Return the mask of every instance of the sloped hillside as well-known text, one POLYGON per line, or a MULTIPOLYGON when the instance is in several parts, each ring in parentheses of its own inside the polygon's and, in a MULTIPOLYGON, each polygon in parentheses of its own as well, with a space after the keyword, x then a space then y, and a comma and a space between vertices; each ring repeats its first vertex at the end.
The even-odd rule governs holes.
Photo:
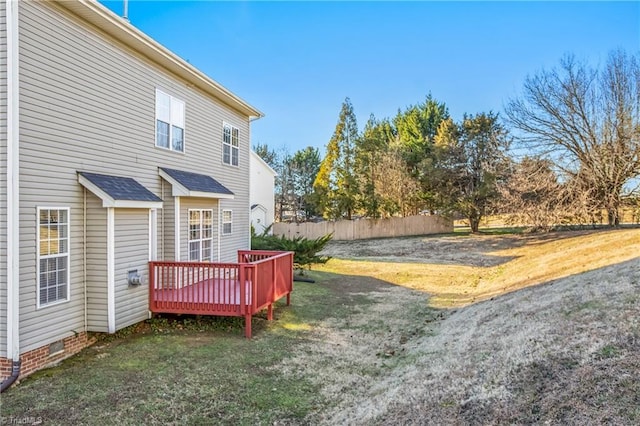
MULTIPOLYGON (((357 310, 347 321, 337 320, 320 328, 317 342, 303 348, 305 362, 316 366, 328 398, 336 394, 334 408, 313 419, 329 424, 590 424, 640 424, 640 318, 640 235, 637 230, 609 233, 597 233, 535 242, 531 248, 531 241, 491 253, 507 260, 498 266, 501 273, 486 274, 474 285, 480 295, 483 287, 501 290, 502 294, 458 308, 423 311, 424 293, 400 287, 378 287, 367 295, 377 301, 368 308, 357 310), (524 288, 513 290, 519 281, 515 275, 529 268, 531 279, 519 278, 524 288), (351 372, 346 379, 340 378, 341 369, 351 372), (320 357, 315 365, 313 358, 320 357)), ((376 267, 373 263, 357 267, 347 261, 351 271, 366 271, 376 267)), ((417 274, 409 280, 412 288, 419 288, 417 274)), ((348 288, 349 279, 333 284, 348 288)), ((391 277, 391 272, 383 268, 381 275, 391 277)), ((396 265, 398 274, 402 276, 403 267, 396 265)))

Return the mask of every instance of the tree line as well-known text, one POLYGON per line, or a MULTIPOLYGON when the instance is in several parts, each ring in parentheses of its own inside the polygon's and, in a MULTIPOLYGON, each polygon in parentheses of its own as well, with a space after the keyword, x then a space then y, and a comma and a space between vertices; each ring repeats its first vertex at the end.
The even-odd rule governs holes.
POLYGON ((475 233, 486 214, 507 213, 512 220, 544 230, 563 224, 606 222, 610 225, 619 225, 622 204, 636 199, 640 173, 640 64, 637 56, 618 50, 610 53, 604 67, 594 68, 570 55, 562 59, 558 67, 527 77, 521 95, 507 102, 504 118, 492 111, 465 115, 457 122, 450 117, 447 105, 429 94, 424 101, 398 111, 394 117, 379 119, 371 115, 360 132, 350 98, 343 102, 335 129, 322 159, 318 148, 308 147, 291 155, 285 151, 278 152, 263 144, 254 147, 257 153, 279 173, 276 182, 276 220, 309 220, 320 216, 326 219, 380 218, 424 213, 466 218, 475 233))

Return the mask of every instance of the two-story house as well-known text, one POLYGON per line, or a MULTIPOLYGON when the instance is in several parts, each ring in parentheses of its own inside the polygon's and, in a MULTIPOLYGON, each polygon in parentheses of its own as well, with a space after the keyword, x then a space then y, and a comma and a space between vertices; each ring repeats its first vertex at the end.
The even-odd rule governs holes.
POLYGON ((8 378, 19 359, 24 374, 75 353, 88 344, 87 332, 113 332, 149 317, 149 260, 235 262, 237 250, 250 247, 250 122, 262 113, 94 0, 30 1, 0 0, 0 378, 8 378))

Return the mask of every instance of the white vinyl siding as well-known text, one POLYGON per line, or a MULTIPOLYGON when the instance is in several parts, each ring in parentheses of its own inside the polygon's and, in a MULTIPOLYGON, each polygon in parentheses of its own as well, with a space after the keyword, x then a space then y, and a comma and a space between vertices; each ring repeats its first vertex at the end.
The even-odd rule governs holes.
POLYGON ((223 163, 234 166, 239 166, 239 129, 226 123, 223 123, 223 163))
POLYGON ((114 229, 115 247, 115 312, 116 330, 144 320, 148 317, 148 300, 149 282, 148 277, 149 243, 149 209, 115 209, 115 225, 114 229), (142 284, 138 286, 129 286, 128 279, 128 271, 136 270, 141 277, 142 284))
POLYGON ((87 330, 95 332, 108 332, 107 293, 107 209, 102 207, 102 201, 87 190, 83 189, 86 193, 86 270, 87 330))
POLYGON ((175 151, 184 152, 185 114, 185 103, 178 99, 156 88, 156 146, 175 151))
POLYGON ((162 182, 161 197, 163 200, 163 208, 158 211, 158 238, 159 260, 164 260, 175 259, 175 198, 172 196, 171 185, 164 181, 162 182))
POLYGON ((189 222, 188 248, 189 252, 189 261, 208 262, 212 262, 213 240, 213 210, 208 209, 196 210, 190 209, 188 218, 189 222))
POLYGON ((233 215, 232 210, 223 210, 222 215, 222 234, 224 235, 228 235, 232 233, 232 229, 233 215))
POLYGON ((69 208, 63 207, 38 207, 37 243, 38 308, 69 300, 70 267, 69 244, 69 208))

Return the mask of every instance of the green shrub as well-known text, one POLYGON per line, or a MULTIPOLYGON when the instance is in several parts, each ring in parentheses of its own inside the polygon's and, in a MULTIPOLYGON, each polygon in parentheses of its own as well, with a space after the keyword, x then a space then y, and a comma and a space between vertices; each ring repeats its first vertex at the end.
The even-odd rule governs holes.
POLYGON ((326 256, 319 256, 318 254, 332 238, 332 234, 328 234, 322 237, 315 239, 310 239, 300 236, 290 239, 283 236, 276 236, 268 234, 270 227, 261 234, 256 234, 252 227, 251 248, 255 250, 294 251, 294 262, 296 269, 308 268, 313 264, 325 263, 331 258, 326 256))

